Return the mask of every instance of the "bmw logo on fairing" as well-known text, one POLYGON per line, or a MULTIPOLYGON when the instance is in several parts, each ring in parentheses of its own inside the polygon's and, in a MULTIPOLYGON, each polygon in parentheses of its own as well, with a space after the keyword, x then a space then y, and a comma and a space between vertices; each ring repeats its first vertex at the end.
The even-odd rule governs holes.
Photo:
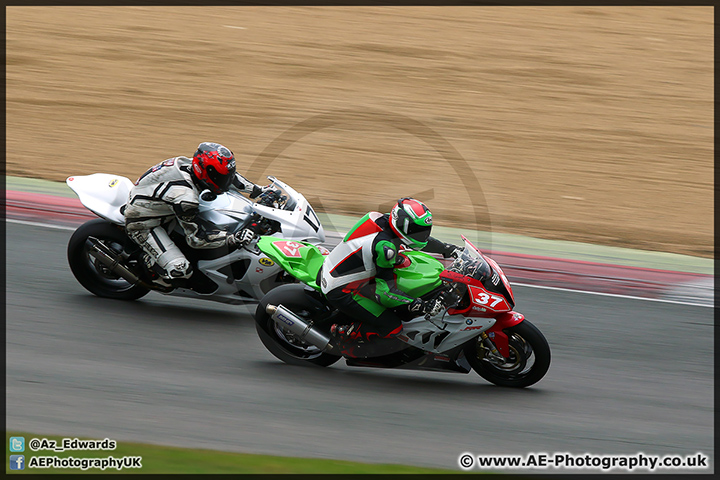
POLYGON ((467 319, 465 323, 468 325, 471 325, 473 322, 473 320, 469 319, 467 319))

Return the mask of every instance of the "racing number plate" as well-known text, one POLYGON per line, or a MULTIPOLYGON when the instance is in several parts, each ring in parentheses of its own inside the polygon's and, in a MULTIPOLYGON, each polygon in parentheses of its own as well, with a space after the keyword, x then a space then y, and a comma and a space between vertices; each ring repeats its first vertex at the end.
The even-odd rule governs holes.
POLYGON ((290 241, 278 241, 272 243, 284 256, 289 257, 301 257, 299 250, 303 245, 296 242, 290 241))
POLYGON ((510 308, 506 301, 502 296, 491 294, 483 289, 470 285, 469 288, 471 294, 472 302, 494 312, 499 312, 508 311, 510 308))

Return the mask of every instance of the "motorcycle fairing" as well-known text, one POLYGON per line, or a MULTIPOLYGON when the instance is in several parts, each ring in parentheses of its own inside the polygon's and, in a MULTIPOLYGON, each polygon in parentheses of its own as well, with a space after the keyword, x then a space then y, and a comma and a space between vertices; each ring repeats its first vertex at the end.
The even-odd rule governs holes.
POLYGON ((511 327, 520 323, 524 320, 524 316, 522 314, 512 311, 497 315, 495 324, 490 328, 486 332, 495 345, 499 353, 505 358, 509 358, 509 342, 507 334, 503 330, 511 327))
POLYGON ((437 353, 445 352, 464 343, 477 336, 480 332, 488 330, 497 321, 493 318, 484 318, 480 317, 470 318, 463 315, 454 315, 444 312, 427 320, 423 315, 403 323, 403 329, 398 338, 408 344, 427 351, 437 353))
POLYGON ((268 257, 288 273, 314 289, 319 291, 320 287, 317 283, 318 274, 325 258, 323 252, 315 245, 305 242, 289 240, 276 237, 264 236, 257 241, 257 248, 268 257))
POLYGON ((98 216, 115 224, 124 225, 125 218, 120 208, 127 203, 129 192, 134 186, 131 180, 123 176, 99 173, 83 176, 71 176, 66 179, 66 183, 77 195, 83 205, 98 216))

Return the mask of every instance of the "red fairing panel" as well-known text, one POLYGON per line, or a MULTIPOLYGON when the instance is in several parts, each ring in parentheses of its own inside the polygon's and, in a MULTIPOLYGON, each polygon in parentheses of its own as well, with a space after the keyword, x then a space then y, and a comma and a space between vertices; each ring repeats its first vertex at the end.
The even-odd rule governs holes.
POLYGON ((493 342, 501 355, 507 359, 509 356, 509 343, 507 334, 502 331, 520 323, 524 320, 524 315, 511 311, 510 312, 502 313, 496 317, 497 321, 491 328, 486 331, 487 334, 493 342))

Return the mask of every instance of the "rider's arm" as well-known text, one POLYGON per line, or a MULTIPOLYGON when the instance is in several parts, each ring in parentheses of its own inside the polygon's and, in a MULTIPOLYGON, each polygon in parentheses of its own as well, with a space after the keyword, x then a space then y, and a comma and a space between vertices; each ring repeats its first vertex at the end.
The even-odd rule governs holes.
POLYGON ((377 243, 374 247, 373 252, 373 256, 376 266, 376 276, 375 301, 380 304, 386 307, 391 308, 412 303, 416 299, 397 288, 396 279, 394 272, 394 267, 397 260, 397 250, 394 243, 384 240, 377 243))
POLYGON ((222 247, 227 244, 227 232, 223 231, 205 228, 198 215, 198 204, 193 202, 179 202, 172 205, 177 218, 185 233, 187 243, 190 247, 198 249, 206 249, 222 247))
POLYGON ((245 193, 249 193, 249 197, 253 199, 257 197, 262 191, 261 187, 248 180, 244 177, 238 173, 236 173, 233 182, 234 187, 241 192, 245 193))
POLYGON ((442 254, 444 258, 449 258, 455 250, 460 248, 452 244, 445 243, 432 237, 429 237, 427 244, 422 250, 423 252, 442 254))

